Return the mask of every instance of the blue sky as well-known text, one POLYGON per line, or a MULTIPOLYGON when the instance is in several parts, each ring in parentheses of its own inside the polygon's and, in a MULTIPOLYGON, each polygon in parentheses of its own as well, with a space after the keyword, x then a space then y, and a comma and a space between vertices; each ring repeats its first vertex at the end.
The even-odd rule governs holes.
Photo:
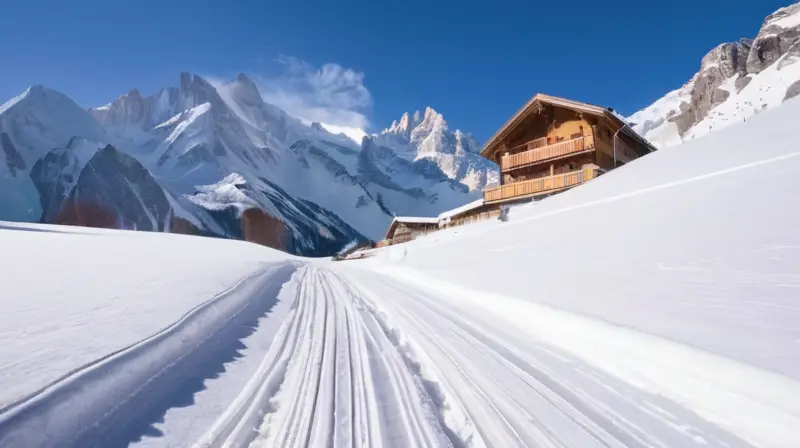
POLYGON ((790 1, 761 0, 583 1, 551 1, 495 0, 490 2, 419 0, 396 2, 360 0, 346 1, 182 1, 25 0, 5 3, 0 28, 0 103, 34 84, 43 84, 66 93, 85 107, 104 104, 134 87, 147 94, 178 82, 179 72, 187 71, 222 80, 243 71, 256 79, 267 97, 295 114, 341 126, 366 126, 373 131, 387 126, 404 112, 431 106, 443 114, 450 125, 471 132, 483 142, 534 93, 542 92, 609 106, 627 116, 685 82, 697 69, 702 56, 720 42, 755 36, 764 17, 790 1))

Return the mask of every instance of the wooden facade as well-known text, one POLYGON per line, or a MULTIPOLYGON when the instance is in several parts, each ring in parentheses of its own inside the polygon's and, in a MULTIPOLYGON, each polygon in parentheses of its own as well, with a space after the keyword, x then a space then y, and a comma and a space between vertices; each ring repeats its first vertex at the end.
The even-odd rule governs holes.
POLYGON ((417 237, 438 230, 439 226, 437 218, 397 218, 396 216, 393 220, 387 232, 386 237, 390 244, 397 244, 413 240, 417 237))
POLYGON ((442 229, 450 228, 494 218, 500 215, 501 204, 486 204, 483 198, 457 208, 444 212, 434 218, 408 217, 398 217, 393 220, 387 232, 385 239, 377 243, 375 247, 383 247, 389 245, 398 244, 410 241, 420 236, 442 229))
POLYGON ((617 115, 610 109, 555 97, 539 94, 532 99, 509 120, 489 141, 483 148, 481 155, 497 163, 501 169, 501 185, 488 188, 484 191, 485 203, 497 203, 550 194, 576 186, 595 178, 605 172, 654 151, 654 147, 634 131, 617 115))
POLYGON ((500 215, 500 206, 497 204, 485 204, 482 200, 479 205, 461 210, 456 209, 453 214, 446 214, 440 215, 439 229, 450 228, 495 218, 500 215))

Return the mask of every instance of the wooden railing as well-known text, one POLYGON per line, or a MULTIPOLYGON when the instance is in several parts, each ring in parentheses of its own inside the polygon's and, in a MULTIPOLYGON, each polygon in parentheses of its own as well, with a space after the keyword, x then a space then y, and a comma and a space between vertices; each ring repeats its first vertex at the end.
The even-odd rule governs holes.
POLYGON ((598 173, 597 168, 588 168, 583 170, 512 183, 488 189, 484 191, 484 202, 491 202, 517 197, 528 196, 577 185, 597 177, 598 173))
POLYGON ((504 155, 501 160, 501 170, 506 171, 546 160, 564 156, 569 154, 582 152, 588 150, 585 137, 581 136, 576 138, 549 145, 546 144, 547 140, 546 138, 537 139, 520 146, 514 148, 511 150, 524 149, 524 151, 514 154, 504 155))

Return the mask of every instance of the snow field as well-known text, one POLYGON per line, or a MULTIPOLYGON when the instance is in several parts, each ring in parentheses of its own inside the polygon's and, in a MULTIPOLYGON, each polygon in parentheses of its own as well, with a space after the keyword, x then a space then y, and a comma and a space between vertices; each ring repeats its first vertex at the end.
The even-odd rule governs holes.
POLYGON ((125 446, 272 447, 331 446, 388 447, 800 447, 800 350, 800 301, 800 237, 797 232, 800 159, 794 125, 800 106, 796 99, 723 132, 647 156, 568 192, 511 210, 509 222, 490 221, 431 234, 406 244, 373 250, 374 258, 342 262, 300 259, 244 243, 167 235, 0 223, 0 243, 14 255, 0 257, 7 292, 2 295, 0 359, 0 446, 125 446))

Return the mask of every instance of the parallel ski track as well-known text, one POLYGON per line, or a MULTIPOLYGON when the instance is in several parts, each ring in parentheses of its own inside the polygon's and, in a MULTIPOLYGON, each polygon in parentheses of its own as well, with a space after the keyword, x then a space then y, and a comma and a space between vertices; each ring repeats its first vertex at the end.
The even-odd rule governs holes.
POLYGON ((452 445, 436 416, 434 405, 417 376, 407 368, 406 362, 372 315, 353 300, 339 277, 326 270, 310 266, 302 273, 295 295, 293 310, 276 337, 259 373, 245 387, 233 406, 196 445, 206 447, 251 446, 311 447, 325 446, 342 447, 439 447, 452 445), (258 429, 256 422, 263 419, 258 429))
POLYGON ((337 276, 355 302, 360 302, 380 324, 412 371, 418 370, 423 382, 433 383, 428 389, 430 396, 442 395, 437 410, 440 420, 454 445, 481 447, 591 447, 712 446, 749 446, 745 442, 697 418, 675 404, 653 397, 653 401, 642 400, 640 392, 575 359, 526 339, 525 334, 508 327, 478 311, 455 307, 428 291, 410 287, 376 273, 352 269, 337 269, 337 276))

